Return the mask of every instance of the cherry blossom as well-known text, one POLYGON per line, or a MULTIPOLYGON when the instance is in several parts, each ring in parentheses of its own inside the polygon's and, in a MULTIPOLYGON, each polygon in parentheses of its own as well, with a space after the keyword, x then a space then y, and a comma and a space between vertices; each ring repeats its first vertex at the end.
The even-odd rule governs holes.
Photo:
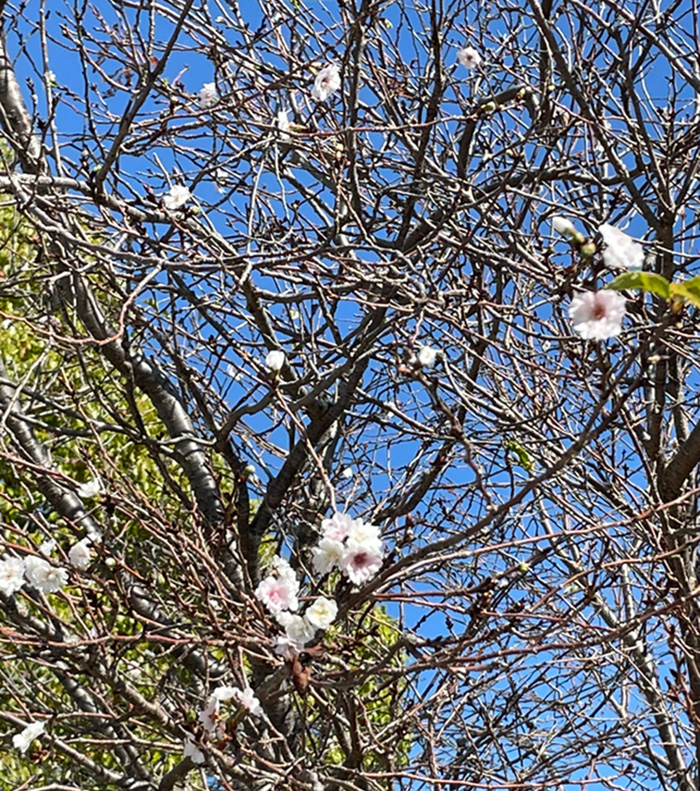
POLYGON ((89 537, 83 539, 72 546, 68 554, 71 564, 79 569, 84 569, 88 567, 90 563, 91 557, 90 547, 91 543, 91 539, 89 537))
POLYGON ((27 726, 19 733, 14 735, 12 739, 13 746, 23 754, 25 753, 33 741, 45 732, 45 723, 41 722, 34 722, 27 726))
POLYGON ((28 582, 42 593, 52 593, 56 592, 68 582, 68 573, 66 569, 53 566, 46 560, 40 557, 34 556, 30 556, 25 559, 25 571, 28 582))
POLYGON ((205 83, 199 92, 198 99, 200 108, 205 109, 213 105, 217 101, 218 96, 215 82, 208 82, 210 83, 205 83))
POLYGON ((168 192, 163 198, 163 204, 166 209, 173 211, 182 207, 192 196, 188 188, 183 185, 173 185, 168 192))
POLYGON ((321 526, 324 539, 327 538, 337 541, 342 541, 346 538, 353 523, 352 518, 345 513, 336 512, 332 517, 322 520, 321 526))
POLYGON ((198 716, 205 730, 210 733, 215 729, 218 720, 219 702, 213 695, 208 699, 207 703, 198 716))
POLYGON ((433 367, 437 359, 439 352, 439 350, 427 345, 423 345, 419 350, 417 357, 418 364, 424 368, 429 368, 433 367))
POLYGON ((101 482, 98 477, 92 479, 79 485, 77 491, 78 496, 82 499, 89 499, 94 497, 103 490, 101 482))
POLYGON ((584 339, 603 340, 618 335, 622 329, 621 322, 626 312, 625 301, 624 297, 615 291, 602 290, 595 292, 585 292, 574 297, 569 308, 569 315, 573 323, 575 331, 584 339))
POLYGON ((466 46, 458 51, 457 56, 459 63, 469 70, 471 70, 479 66, 482 62, 482 58, 479 52, 474 48, 470 46, 466 46))
POLYGON ((248 687, 242 690, 235 688, 233 697, 238 700, 239 704, 247 709, 255 716, 260 716, 263 714, 261 705, 252 688, 248 687))
POLYGON ((337 615, 338 608, 335 601, 323 597, 318 597, 305 611, 304 616, 309 624, 318 629, 327 629, 334 621, 337 615))
POLYGON ((314 99, 320 102, 326 100, 341 87, 341 78, 337 64, 330 64, 321 70, 316 76, 311 94, 314 99))
POLYGON ((212 692, 204 708, 198 715, 201 723, 206 731, 210 733, 214 730, 219 719, 220 703, 229 701, 234 698, 240 691, 237 687, 225 685, 217 688, 212 692))
POLYGON ((382 543, 379 528, 372 524, 366 522, 361 518, 355 520, 349 530, 348 535, 348 540, 380 552, 382 548, 382 543))
POLYGON ((271 565, 272 569, 276 572, 278 577, 296 580, 296 574, 286 559, 280 556, 275 556, 272 560, 271 565))
POLYGON ((300 648, 313 640, 316 632, 316 627, 312 624, 304 617, 285 612, 286 616, 281 624, 285 629, 285 633, 289 640, 298 645, 300 648))
POLYGON ((255 591, 255 596, 266 606, 270 613, 274 615, 286 610, 294 610, 298 609, 298 601, 297 597, 298 589, 298 581, 285 577, 281 577, 269 576, 262 580, 255 591))
POLYGON ((381 568, 383 560, 381 550, 374 545, 366 545, 349 539, 340 563, 340 567, 345 576, 354 584, 362 584, 372 579, 381 568))
POLYGON ((272 644, 274 650, 277 655, 282 657, 288 661, 293 660, 296 655, 303 649, 304 646, 291 639, 286 635, 279 635, 275 637, 272 644))
POLYGON ((23 561, 18 558, 10 557, 0 561, 0 592, 6 596, 11 596, 22 588, 24 581, 25 566, 23 561))
POLYGON ((601 225, 598 229, 606 245, 602 253, 603 259, 607 267, 611 269, 642 270, 644 263, 644 251, 642 246, 631 237, 612 225, 606 223, 601 225))
POLYGON ((312 548, 313 562, 314 569, 322 576, 328 574, 331 570, 339 565, 344 552, 344 547, 342 542, 331 538, 322 538, 316 547, 312 548))
POLYGON ((196 766, 205 763, 205 757, 203 752, 198 748, 194 742, 193 737, 190 735, 184 739, 183 752, 183 757, 185 758, 189 757, 196 766))

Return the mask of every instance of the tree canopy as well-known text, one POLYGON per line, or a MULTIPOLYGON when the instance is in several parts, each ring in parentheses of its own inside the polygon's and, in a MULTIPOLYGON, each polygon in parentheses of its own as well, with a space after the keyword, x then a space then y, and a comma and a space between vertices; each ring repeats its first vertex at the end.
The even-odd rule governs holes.
POLYGON ((697 317, 700 304, 697 227, 700 118, 700 12, 689 2, 540 0, 395 0, 119 1, 59 3, 4 4, 0 52, 0 416, 0 748, 4 778, 12 789, 383 791, 494 789, 700 789, 700 624, 697 509, 700 420, 697 317))

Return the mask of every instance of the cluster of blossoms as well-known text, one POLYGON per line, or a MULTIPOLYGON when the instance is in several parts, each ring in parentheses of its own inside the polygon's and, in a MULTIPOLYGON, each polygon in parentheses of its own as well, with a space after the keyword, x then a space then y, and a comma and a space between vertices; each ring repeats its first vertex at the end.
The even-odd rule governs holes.
POLYGON ((306 610, 303 616, 295 613, 299 607, 298 593, 299 584, 294 571, 285 559, 276 556, 272 564, 272 573, 262 580, 254 594, 266 607, 285 631, 285 636, 277 638, 276 646, 279 653, 291 658, 313 639, 318 629, 327 629, 333 622, 337 614, 337 606, 335 602, 324 597, 318 597, 306 610))
MULTIPOLYGON (((285 559, 277 557, 273 560, 271 573, 261 581, 254 593, 286 632, 276 639, 276 649, 279 654, 291 659, 313 640, 318 630, 328 629, 336 618, 338 609, 335 601, 322 596, 317 597, 306 609, 302 615, 298 614, 299 604, 299 582, 294 571, 285 559)), ((353 584, 364 584, 377 574, 383 563, 383 544, 378 528, 359 519, 353 519, 345 513, 337 513, 322 522, 322 536, 317 546, 313 548, 313 564, 317 573, 324 576, 336 568, 353 584)))
MULTIPOLYGON (((54 593, 60 590, 68 581, 68 571, 64 568, 50 564, 48 558, 55 546, 55 541, 48 541, 40 546, 40 555, 29 555, 22 559, 15 557, 8 557, 0 560, 0 592, 6 596, 10 596, 18 592, 26 582, 42 593, 54 593)), ((85 538, 73 545, 69 552, 69 558, 72 565, 79 569, 86 569, 90 562, 90 538, 85 538)))
POLYGON ((318 546, 312 550, 314 568, 320 575, 325 575, 337 567, 354 584, 364 584, 374 577, 380 569, 383 561, 383 544, 379 530, 376 526, 364 522, 361 518, 353 520, 348 514, 336 512, 331 518, 323 520, 322 525, 323 534, 318 546))
MULTIPOLYGON (((210 735, 215 732, 221 719, 220 713, 222 704, 235 700, 238 706, 248 710, 253 716, 262 716, 261 704, 250 687, 243 689, 231 686, 220 686, 212 692, 205 706, 199 714, 198 717, 206 733, 210 735)), ((185 758, 189 757, 195 765, 202 765, 205 761, 204 753, 196 746, 193 735, 188 732, 184 739, 183 754, 185 758)))
POLYGON ((259 717, 263 712, 259 701, 250 687, 243 689, 231 686, 221 686, 214 690, 210 696, 204 708, 198 716, 206 732, 210 734, 215 730, 219 721, 221 704, 235 699, 238 705, 248 710, 252 714, 259 717))
MULTIPOLYGON (((617 336, 622 330, 622 320, 626 313, 626 299, 616 291, 600 290, 596 292, 585 292, 574 297, 569 307, 569 314, 576 332, 584 339, 603 340, 617 336)), ((605 244, 602 254, 604 263, 610 269, 617 270, 640 271, 644 263, 644 252, 642 246, 631 237, 613 226, 606 223, 597 228, 605 244)), ((562 217, 553 217, 552 222, 553 230, 578 243, 583 242, 584 238, 576 229, 571 221, 562 217)))

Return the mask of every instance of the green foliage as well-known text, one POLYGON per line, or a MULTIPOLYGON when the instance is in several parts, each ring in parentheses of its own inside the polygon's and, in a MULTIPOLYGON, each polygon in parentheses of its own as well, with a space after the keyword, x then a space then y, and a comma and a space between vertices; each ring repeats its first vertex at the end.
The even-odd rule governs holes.
POLYGON ((663 276, 654 273, 646 272, 636 272, 626 272, 619 275, 610 283, 605 287, 611 290, 641 290, 648 293, 654 293, 666 299, 670 299, 671 295, 670 284, 663 276))
POLYGON ((677 282, 670 282, 661 275, 649 272, 626 272, 617 276, 606 288, 614 290, 640 290, 647 293, 653 293, 672 303, 679 304, 688 303, 700 308, 700 277, 695 277, 685 281, 677 282))

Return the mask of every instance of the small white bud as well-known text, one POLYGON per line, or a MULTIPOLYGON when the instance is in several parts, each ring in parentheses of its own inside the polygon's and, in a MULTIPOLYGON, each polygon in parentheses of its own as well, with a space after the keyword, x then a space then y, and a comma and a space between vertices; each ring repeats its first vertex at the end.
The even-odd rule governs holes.
POLYGON ((286 359, 284 352, 280 350, 273 350, 268 353, 265 362, 266 366, 272 373, 278 373, 284 366, 286 359))

